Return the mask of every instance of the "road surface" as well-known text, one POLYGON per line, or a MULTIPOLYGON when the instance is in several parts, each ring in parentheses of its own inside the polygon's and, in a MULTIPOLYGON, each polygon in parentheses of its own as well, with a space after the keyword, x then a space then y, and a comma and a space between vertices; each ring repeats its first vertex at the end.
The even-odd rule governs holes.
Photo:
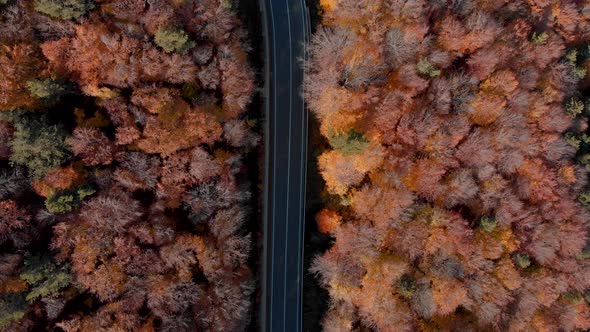
POLYGON ((302 89, 304 74, 301 64, 304 60, 310 29, 308 11, 303 0, 259 0, 262 12, 263 31, 265 31, 265 113, 266 117, 265 136, 264 219, 264 242, 262 289, 261 328, 262 332, 302 331, 302 320, 303 260, 307 152, 307 112, 302 96, 302 89))

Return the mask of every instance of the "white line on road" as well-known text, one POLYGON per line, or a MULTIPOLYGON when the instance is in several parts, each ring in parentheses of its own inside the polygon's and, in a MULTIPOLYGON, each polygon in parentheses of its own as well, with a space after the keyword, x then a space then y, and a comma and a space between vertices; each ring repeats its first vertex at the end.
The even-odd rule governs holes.
MULTIPOLYGON (((300 206, 299 210, 301 219, 299 224, 298 255, 298 276, 297 280, 299 284, 303 284, 303 272, 302 251, 302 224, 305 223, 305 202, 302 198, 301 195, 306 189, 305 185, 306 179, 304 170, 306 166, 304 163, 304 153, 306 153, 307 139, 304 132, 305 124, 304 120, 305 116, 305 101, 302 99, 302 115, 301 113, 302 120, 301 137, 305 145, 301 147, 301 168, 302 175, 300 184, 300 206)), ((305 82, 305 66, 306 46, 305 33, 306 29, 305 18, 305 4, 303 0, 300 0, 301 6, 302 21, 304 24, 302 25, 303 31, 303 64, 302 87, 301 91, 304 96, 305 82)), ((301 312, 302 300, 302 296, 303 288, 297 298, 297 313, 296 332, 302 331, 300 326, 302 318, 301 312)))
MULTIPOLYGON (((273 68, 272 75, 274 86, 273 95, 275 95, 274 102, 274 109, 272 112, 276 111, 276 93, 277 89, 275 76, 276 70, 276 38, 275 40, 276 31, 274 21, 274 14, 272 0, 268 2, 270 5, 273 42, 273 68)), ((275 206, 276 198, 275 200, 276 193, 274 179, 276 173, 273 168, 272 179, 269 183, 269 186, 272 181, 272 199, 273 199, 272 206, 273 206, 272 213, 272 219, 269 223, 273 224, 272 231, 272 236, 270 240, 271 256, 271 261, 270 265, 272 271, 272 264, 274 264, 274 235, 276 227, 274 227, 275 213, 276 209, 275 206)), ((270 303, 269 307, 270 329, 272 332, 272 317, 273 305, 272 301, 274 297, 274 273, 270 272, 271 281, 270 282, 270 303)), ((273 160, 272 167, 276 166, 276 134, 273 132, 273 160)), ((276 127, 276 115, 275 113, 273 131, 277 128, 276 127)))
POLYGON ((291 130, 292 108, 292 45, 291 28, 289 4, 289 0, 285 0, 287 12, 287 17, 289 36, 289 121, 288 140, 289 138, 288 153, 287 178, 287 195, 285 236, 284 263, 284 281, 283 322, 283 331, 286 331, 286 315, 287 293, 287 272, 288 260, 287 253, 288 247, 289 221, 289 209, 290 179, 291 175, 290 171, 291 165, 290 161, 291 153, 291 130))

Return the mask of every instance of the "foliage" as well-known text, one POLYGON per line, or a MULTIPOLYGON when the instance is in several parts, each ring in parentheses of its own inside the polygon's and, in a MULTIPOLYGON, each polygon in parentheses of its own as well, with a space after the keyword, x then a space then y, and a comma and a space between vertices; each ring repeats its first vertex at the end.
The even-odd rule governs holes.
POLYGON ((570 66, 573 73, 575 77, 579 79, 583 79, 586 75, 587 73, 587 69, 578 65, 578 63, 580 59, 578 50, 575 48, 571 48, 568 52, 565 57, 565 59, 569 66, 570 66))
POLYGON ((25 298, 29 302, 33 302, 41 297, 43 298, 57 294, 62 289, 70 285, 73 281, 71 276, 68 271, 69 267, 66 265, 58 265, 53 262, 51 256, 47 255, 43 256, 29 255, 25 258, 24 265, 24 270, 20 275, 20 279, 24 280, 31 288, 25 298))
POLYGON ((26 83, 28 89, 32 96, 39 98, 50 100, 56 100, 67 92, 67 87, 64 83, 57 80, 47 79, 43 80, 31 80, 26 83))
POLYGON ((76 19, 86 14, 86 13, 94 8, 94 4, 89 0, 34 0, 34 7, 36 11, 50 16, 57 19, 61 19, 65 20, 76 19))
POLYGON ((227 1, 131 1, 33 0, 11 2, 0 15, 0 111, 0 159, 9 160, 0 172, 0 321, 6 330, 125 331, 240 331, 250 324, 256 287, 250 259, 254 239, 249 233, 252 175, 249 154, 259 141, 253 114, 245 114, 256 90, 255 73, 248 63, 248 48, 240 22, 227 1), (28 252, 44 252, 48 255, 32 255, 28 252))
POLYGON ((545 44, 548 41, 549 37, 549 36, 546 31, 540 32, 542 33, 533 32, 531 36, 531 40, 534 44, 541 45, 545 44))
POLYGON ((2 244, 6 239, 15 234, 20 230, 29 226, 29 222, 31 221, 31 216, 27 212, 23 210, 18 208, 14 200, 2 200, 0 203, 0 244, 2 244))
POLYGON ((516 263, 520 268, 525 269, 529 267, 530 267, 531 263, 530 258, 527 254, 523 253, 517 253, 514 257, 516 263))
POLYGON ((26 303, 23 296, 20 294, 9 294, 0 299, 0 328, 4 328, 12 322, 17 321, 24 317, 26 313, 26 303))
POLYGON ((576 98, 571 98, 565 105, 565 110, 568 115, 572 118, 574 118, 583 113, 585 108, 584 103, 580 100, 576 98))
POLYGON ((27 188, 28 184, 24 171, 20 168, 15 168, 11 169, 4 169, 0 170, 0 199, 5 199, 17 196, 23 192, 23 190, 27 188))
POLYGON ((350 155, 360 153, 369 146, 369 141, 365 138, 363 134, 353 130, 351 130, 344 134, 336 134, 331 136, 329 140, 330 145, 336 150, 341 152, 346 155, 350 155))
POLYGON ((189 39, 188 35, 182 28, 172 27, 165 27, 157 30, 155 34, 154 39, 157 45, 163 48, 165 52, 169 53, 174 52, 185 52, 195 47, 195 43, 189 39))
POLYGON ((590 209, 590 192, 583 192, 585 193, 581 193, 579 197, 579 200, 586 208, 590 209))
POLYGON ((568 144, 577 150, 581 149, 580 148, 582 143, 581 139, 577 137, 574 133, 570 132, 569 132, 564 135, 564 137, 565 139, 568 144))
POLYGON ((311 269, 330 296, 329 309, 322 322, 325 331, 377 330, 382 331, 472 331, 583 330, 590 329, 590 307, 584 302, 566 300, 566 296, 589 288, 590 266, 585 258, 590 226, 590 215, 584 204, 588 190, 589 119, 584 106, 587 95, 588 37, 590 23, 581 4, 565 1, 384 1, 322 0, 322 26, 311 39, 304 92, 309 106, 319 122, 319 132, 331 143, 318 155, 318 169, 324 181, 321 212, 316 217, 320 231, 331 235, 330 248, 314 259, 311 269), (344 153, 350 131, 361 131, 368 142, 353 153, 344 153))
POLYGON ((97 128, 77 127, 74 131, 72 137, 68 138, 66 141, 70 146, 74 155, 81 158, 85 165, 92 166, 110 164, 113 159, 113 149, 112 144, 104 134, 97 128))
POLYGON ((80 206, 80 205, 86 197, 91 195, 95 193, 95 191, 92 187, 88 186, 84 186, 73 189, 70 189, 60 192, 54 194, 47 198, 45 205, 48 210, 53 213, 61 213, 68 212, 80 206))
POLYGON ((485 216, 480 219, 480 224, 481 228, 487 232, 493 232, 497 225, 496 219, 492 217, 488 216, 485 216))
POLYGON ((14 137, 10 144, 12 153, 10 159, 12 163, 25 166, 28 168, 30 174, 35 178, 40 178, 49 171, 61 165, 68 158, 68 148, 65 142, 66 136, 62 128, 58 125, 53 125, 49 124, 46 118, 32 115, 26 115, 15 120, 14 124, 15 130, 14 137))
POLYGON ((406 274, 405 274, 397 281, 396 285, 399 293, 403 296, 407 298, 411 298, 416 291, 417 287, 416 282, 414 278, 406 274))
POLYGON ((418 63, 416 67, 419 74, 427 76, 432 78, 435 77, 439 76, 441 74, 441 70, 435 68, 433 64, 428 61, 428 59, 424 58, 418 62, 418 63))
POLYGON ((18 43, 16 44, 4 45, 0 53, 0 65, 2 69, 0 72, 0 111, 12 111, 20 108, 35 109, 39 107, 39 101, 35 98, 31 98, 27 88, 26 83, 31 80, 36 79, 40 72, 44 70, 45 66, 43 58, 38 49, 33 46, 26 43, 18 43))

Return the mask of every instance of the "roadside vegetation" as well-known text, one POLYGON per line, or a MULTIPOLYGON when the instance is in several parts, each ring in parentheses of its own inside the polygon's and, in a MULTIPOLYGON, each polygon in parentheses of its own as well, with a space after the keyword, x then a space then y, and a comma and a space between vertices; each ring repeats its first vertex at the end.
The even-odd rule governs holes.
POLYGON ((251 160, 257 157, 259 123, 247 112, 256 88, 254 72, 248 61, 248 46, 244 31, 232 8, 233 1, 55 0, 0 0, 0 331, 237 331, 247 329, 252 313, 256 286, 250 256, 254 240, 249 232, 256 196, 251 160))
POLYGON ((334 238, 330 248, 314 260, 310 269, 329 293, 331 306, 321 322, 325 331, 584 331, 590 329, 590 187, 587 180, 590 169, 589 102, 587 70, 590 66, 590 6, 578 1, 500 0, 496 1, 354 0, 320 0, 324 20, 313 38, 305 94, 328 146, 316 159, 325 184, 322 194, 323 208, 316 216, 317 230, 334 238))

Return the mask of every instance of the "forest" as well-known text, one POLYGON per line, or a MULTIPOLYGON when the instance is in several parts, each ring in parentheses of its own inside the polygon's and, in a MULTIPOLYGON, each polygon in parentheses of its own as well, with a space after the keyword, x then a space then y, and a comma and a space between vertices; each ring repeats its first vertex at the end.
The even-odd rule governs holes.
POLYGON ((254 238, 247 226, 256 208, 256 158, 260 141, 258 117, 248 109, 258 84, 248 59, 249 41, 230 0, 0 0, 0 331, 57 331, 76 332, 123 331, 238 331, 250 326, 257 280, 250 260, 254 238))
POLYGON ((327 146, 316 160, 325 185, 321 193, 323 208, 315 217, 318 230, 332 238, 330 248, 314 259, 311 269, 329 295, 329 308, 322 320, 323 331, 586 331, 590 329, 590 187, 587 180, 590 169, 590 76, 590 4, 586 1, 564 0, 321 0, 322 22, 312 40, 305 95, 327 146))

